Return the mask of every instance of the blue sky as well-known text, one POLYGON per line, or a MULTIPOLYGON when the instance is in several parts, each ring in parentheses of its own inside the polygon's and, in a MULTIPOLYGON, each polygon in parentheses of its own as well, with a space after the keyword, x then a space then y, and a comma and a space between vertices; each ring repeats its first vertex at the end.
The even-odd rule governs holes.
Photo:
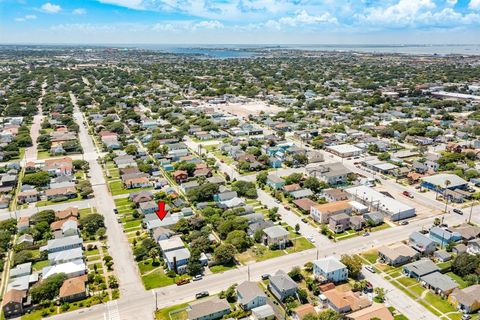
POLYGON ((480 43, 480 0, 232 0, 42 0, 0 0, 0 43, 100 43, 201 44, 220 43, 243 44, 382 44, 429 43, 448 44, 480 43))

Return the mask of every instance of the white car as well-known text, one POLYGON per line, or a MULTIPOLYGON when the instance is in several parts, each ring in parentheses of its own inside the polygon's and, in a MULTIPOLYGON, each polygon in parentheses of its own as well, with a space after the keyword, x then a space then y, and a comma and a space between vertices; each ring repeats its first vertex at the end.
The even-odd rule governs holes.
POLYGON ((372 273, 376 273, 375 269, 371 266, 370 265, 366 265, 368 266, 364 266, 366 267, 364 268, 372 273))

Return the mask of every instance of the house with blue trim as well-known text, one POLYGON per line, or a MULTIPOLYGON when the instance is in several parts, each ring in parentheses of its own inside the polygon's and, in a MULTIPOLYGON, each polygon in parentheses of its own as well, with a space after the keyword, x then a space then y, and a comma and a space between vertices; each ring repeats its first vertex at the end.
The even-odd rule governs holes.
POLYGON ((429 235, 430 239, 443 246, 448 244, 448 243, 452 241, 455 242, 460 241, 462 238, 460 233, 456 232, 452 232, 448 230, 443 229, 437 226, 430 228, 429 235))

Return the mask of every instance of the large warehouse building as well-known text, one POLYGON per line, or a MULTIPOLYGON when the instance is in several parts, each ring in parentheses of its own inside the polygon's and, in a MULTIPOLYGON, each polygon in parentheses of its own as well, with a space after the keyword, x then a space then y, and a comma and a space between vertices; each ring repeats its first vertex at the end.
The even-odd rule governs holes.
POLYGON ((369 207, 371 211, 380 211, 388 219, 392 221, 396 221, 412 217, 416 215, 415 208, 409 206, 397 200, 383 194, 367 186, 358 186, 350 188, 344 190, 349 193, 353 199, 362 203, 369 207))

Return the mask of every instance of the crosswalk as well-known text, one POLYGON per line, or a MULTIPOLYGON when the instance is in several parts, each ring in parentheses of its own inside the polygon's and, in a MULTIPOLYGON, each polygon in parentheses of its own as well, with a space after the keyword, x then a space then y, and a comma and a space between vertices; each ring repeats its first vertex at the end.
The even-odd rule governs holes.
POLYGON ((115 301, 110 301, 106 304, 106 308, 107 310, 104 314, 104 320, 121 320, 121 319, 118 308, 117 300, 113 300, 115 301))

